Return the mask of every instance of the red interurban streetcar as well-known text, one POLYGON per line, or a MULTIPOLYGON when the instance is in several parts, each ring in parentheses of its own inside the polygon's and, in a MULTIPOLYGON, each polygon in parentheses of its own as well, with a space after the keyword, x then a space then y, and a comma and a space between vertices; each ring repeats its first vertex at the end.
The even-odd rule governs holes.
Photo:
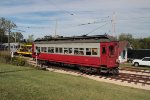
POLYGON ((119 46, 118 45, 118 41, 114 38, 110 36, 104 35, 94 35, 92 36, 82 36, 66 37, 52 38, 48 40, 49 39, 41 39, 35 40, 32 46, 32 57, 35 58, 36 56, 36 52, 38 52, 37 56, 38 62, 40 62, 42 64, 52 63, 56 63, 62 65, 68 65, 77 67, 82 71, 89 73, 95 72, 99 72, 117 74, 119 73, 118 69, 119 65, 118 56, 118 50, 119 46))

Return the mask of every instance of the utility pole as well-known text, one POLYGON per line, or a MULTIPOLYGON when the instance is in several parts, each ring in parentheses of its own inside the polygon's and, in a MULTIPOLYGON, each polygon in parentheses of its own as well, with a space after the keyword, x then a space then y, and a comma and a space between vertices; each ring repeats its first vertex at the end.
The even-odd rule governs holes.
POLYGON ((114 28, 116 28, 115 24, 116 24, 115 20, 116 22, 116 14, 117 13, 113 12, 112 21, 111 19, 112 27, 112 33, 113 37, 115 37, 116 29, 114 28))
MULTIPOLYGON (((0 44, 2 44, 2 40, 3 34, 1 34, 1 39, 0 44)), ((2 20, 0 20, 0 27, 1 29, 2 22, 2 20)), ((0 30, 0 32, 1 31, 3 30, 0 30)))
POLYGON ((16 42, 16 36, 17 32, 15 32, 15 44, 16 42))
POLYGON ((55 29, 55 33, 54 37, 56 38, 57 32, 57 20, 56 18, 55 29))
POLYGON ((10 53, 10 31, 11 33, 10 28, 10 23, 8 26, 8 50, 10 53))

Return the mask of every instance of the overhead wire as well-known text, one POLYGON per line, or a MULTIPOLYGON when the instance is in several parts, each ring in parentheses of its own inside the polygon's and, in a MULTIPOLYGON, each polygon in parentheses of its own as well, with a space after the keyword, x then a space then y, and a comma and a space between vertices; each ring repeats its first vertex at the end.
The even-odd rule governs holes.
MULTIPOLYGON (((94 24, 99 24, 99 23, 108 22, 112 20, 103 20, 101 21, 95 21, 87 23, 81 24, 74 26, 70 26, 73 27, 82 26, 94 24)), ((31 29, 32 28, 37 29, 35 28, 41 29, 45 28, 49 28, 49 26, 17 26, 19 27, 31 29)), ((117 19, 120 20, 124 20, 137 19, 150 18, 150 17, 137 17, 137 18, 123 19, 117 19)), ((105 26, 105 24, 103 25, 99 27, 98 27, 90 32, 86 34, 89 34, 95 31, 104 26, 105 26)), ((50 20, 53 21, 55 20, 50 20)), ((109 23, 107 23, 107 24, 108 24, 109 23)))
MULTIPOLYGON (((110 21, 112 20, 106 20, 108 21, 104 20, 106 21, 98 21, 90 22, 82 24, 77 25, 77 26, 81 26, 88 25, 101 23, 110 21)), ((54 2, 50 1, 54 6, 62 12, 66 13, 70 15, 75 15, 69 11, 65 10, 60 8, 60 6, 57 6, 54 2)), ((39 28, 37 29, 44 28, 50 28, 47 26, 19 26, 17 27, 31 28, 39 28)), ((123 19, 117 19, 120 20, 126 20, 137 19, 150 18, 150 17, 139 17, 135 18, 123 19)), ((88 33, 86 34, 89 34, 95 31, 104 26, 105 26, 105 24, 101 26, 96 28, 95 29, 88 33)), ((103 17, 105 18, 109 18, 109 16, 107 17, 103 17)), ((52 21, 56 21, 54 20, 49 20, 52 21)), ((73 27, 75 27, 74 25, 73 27)), ((107 24, 108 24, 108 23, 107 22, 107 24)))
POLYGON ((49 26, 18 26, 18 27, 30 29, 31 28, 38 28, 40 29, 43 28, 41 29, 45 28, 49 28, 49 26))
MULTIPOLYGON (((110 20, 104 20, 100 21, 95 21, 83 24, 75 25, 71 26, 70 24, 69 26, 70 28, 75 27, 77 27, 87 25, 96 24, 112 21, 110 20)), ((26 28, 29 29, 33 28, 37 29, 36 28, 40 29, 43 28, 41 29, 46 28, 51 28, 48 26, 24 26, 20 25, 16 27, 26 28)))
POLYGON ((132 20, 141 19, 150 18, 150 17, 133 17, 135 18, 130 18, 118 19, 119 20, 132 20))
POLYGON ((93 32, 103 27, 108 24, 110 23, 105 23, 105 24, 98 27, 87 33, 86 35, 88 35, 93 32))
POLYGON ((78 26, 88 25, 92 24, 96 24, 105 22, 112 21, 110 20, 106 20, 102 21, 97 21, 85 23, 83 24, 79 24, 78 26))
MULTIPOLYGON (((50 1, 51 3, 52 4, 58 9, 63 12, 66 13, 68 13, 70 15, 74 15, 74 13, 71 13, 71 12, 60 8, 60 6, 58 7, 54 2, 50 1)), ((26 28, 30 29, 28 28, 39 28, 37 29, 44 28, 50 28, 47 26, 48 27, 44 26, 45 27, 38 26, 17 26, 19 27, 26 28)), ((95 22, 91 22, 84 24, 76 25, 79 26, 85 25, 96 24, 106 22, 108 21, 93 21, 95 22)), ((105 17, 101 17, 104 18, 109 18, 109 16, 105 17)), ((56 21, 54 20, 49 20, 52 21, 56 21)), ((74 26, 73 25, 73 27, 74 27, 74 26)))

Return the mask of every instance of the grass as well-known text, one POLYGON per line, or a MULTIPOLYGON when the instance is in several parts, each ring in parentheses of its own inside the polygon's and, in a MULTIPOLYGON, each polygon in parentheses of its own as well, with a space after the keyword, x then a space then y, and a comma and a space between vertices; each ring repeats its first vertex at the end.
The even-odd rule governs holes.
POLYGON ((150 70, 150 67, 146 66, 140 66, 136 67, 131 64, 133 63, 123 63, 119 65, 121 66, 119 67, 126 67, 137 68, 146 70, 150 70))
POLYGON ((5 64, 0 63, 0 96, 1 100, 150 100, 150 91, 138 89, 127 87, 120 86, 112 84, 101 82, 99 82, 85 78, 77 76, 68 75, 57 73, 39 70, 29 67, 22 67, 5 64))
POLYGON ((10 62, 11 58, 11 56, 10 52, 6 51, 0 51, 0 61, 3 62, 7 63, 10 62))

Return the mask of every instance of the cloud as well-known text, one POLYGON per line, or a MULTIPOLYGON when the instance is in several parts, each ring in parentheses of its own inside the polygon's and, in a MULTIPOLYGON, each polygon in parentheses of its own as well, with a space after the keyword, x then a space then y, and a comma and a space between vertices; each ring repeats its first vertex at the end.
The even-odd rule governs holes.
POLYGON ((150 14, 150 5, 149 7, 150 1, 148 0, 95 0, 22 0, 1 0, 0 7, 0 15, 1 17, 5 17, 12 20, 13 21, 19 26, 24 26, 26 27, 22 27, 22 30, 26 30, 25 34, 23 35, 27 36, 27 34, 34 33, 36 37, 41 37, 41 33, 43 33, 42 35, 55 33, 54 32, 55 28, 55 23, 56 18, 58 22, 58 29, 57 27, 58 34, 65 35, 76 35, 85 34, 89 32, 97 27, 99 27, 104 24, 106 23, 100 21, 105 20, 110 23, 98 30, 97 30, 90 34, 103 34, 106 32, 110 34, 112 29, 110 20, 111 20, 113 12, 115 11, 116 13, 116 34, 118 34, 122 32, 133 32, 134 34, 139 31, 140 33, 142 29, 142 32, 146 35, 144 36, 148 36, 149 30, 150 29, 146 27, 150 25, 150 18, 149 20, 150 14), (92 24, 88 25, 87 23, 93 23, 95 22, 99 22, 101 23, 92 24), (33 28, 27 29, 26 26, 32 26, 33 28), (34 28, 37 26, 42 28, 34 28), (82 24, 87 24, 85 25, 80 25, 82 24))

